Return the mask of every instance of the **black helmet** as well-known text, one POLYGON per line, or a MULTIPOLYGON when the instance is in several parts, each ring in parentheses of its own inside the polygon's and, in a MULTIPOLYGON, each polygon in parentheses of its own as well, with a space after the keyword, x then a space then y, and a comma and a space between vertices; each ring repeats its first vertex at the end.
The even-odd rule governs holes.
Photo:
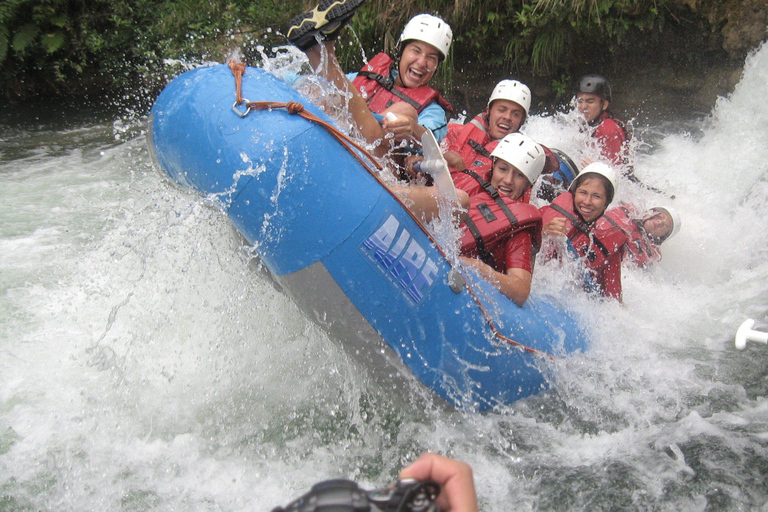
POLYGON ((611 87, 609 81, 602 75, 594 74, 583 76, 579 81, 576 93, 588 93, 595 94, 609 101, 612 101, 612 96, 611 87))

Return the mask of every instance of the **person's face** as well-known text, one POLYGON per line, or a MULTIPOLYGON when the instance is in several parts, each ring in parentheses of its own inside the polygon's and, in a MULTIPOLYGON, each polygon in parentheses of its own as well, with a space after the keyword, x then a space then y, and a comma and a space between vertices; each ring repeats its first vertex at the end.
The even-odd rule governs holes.
POLYGON ((413 88, 419 87, 427 84, 432 78, 440 61, 441 53, 432 45, 419 41, 411 41, 404 49, 400 59, 398 79, 404 87, 413 88))
POLYGON ((525 111, 522 106, 509 100, 501 99, 497 99, 492 102, 488 113, 489 135, 492 140, 497 140, 502 138, 509 134, 518 131, 525 118, 525 111))
POLYGON ((590 93, 578 93, 576 99, 577 105, 577 109, 584 117, 587 122, 591 122, 596 119, 608 108, 609 102, 603 99, 598 95, 590 93))
POLYGON ((574 192, 574 205, 576 210, 586 222, 592 222, 601 216, 604 212, 607 206, 607 190, 602 180, 598 178, 592 178, 586 177, 579 185, 574 192))
POLYGON ((673 228, 673 221, 669 213, 663 210, 658 210, 644 217, 642 223, 643 227, 650 237, 657 239, 663 239, 671 233, 673 228))
POLYGON ((526 176, 514 166, 504 160, 497 158, 493 165, 493 172, 491 178, 491 185, 502 195, 508 196, 515 200, 519 200, 531 185, 526 176))

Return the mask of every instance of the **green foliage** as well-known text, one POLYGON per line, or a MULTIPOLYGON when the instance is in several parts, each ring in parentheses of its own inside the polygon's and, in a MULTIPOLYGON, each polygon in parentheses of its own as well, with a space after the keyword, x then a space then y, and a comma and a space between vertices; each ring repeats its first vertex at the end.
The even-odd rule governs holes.
POLYGON ((261 0, 257 2, 238 0, 1 0, 0 5, 0 74, 6 86, 5 95, 23 96, 36 93, 78 94, 87 89, 97 93, 162 79, 163 59, 197 60, 223 59, 251 37, 266 34, 269 25, 284 21, 283 3, 276 0, 261 0), (262 28, 251 32, 247 23, 253 23, 262 28))
POLYGON ((0 64, 4 61, 7 55, 9 46, 9 42, 8 38, 9 32, 6 26, 0 26, 0 64))
MULTIPOLYGON (((73 95, 87 90, 99 92, 163 79, 165 59, 223 61, 237 49, 248 63, 257 63, 262 45, 267 53, 272 46, 286 44, 278 29, 293 15, 313 5, 315 0, 287 3, 280 0, 73 0, 1 0, 0 5, 0 72, 8 94, 21 96, 39 91, 73 95), (37 86, 28 93, 21 84, 37 86)), ((499 71, 525 70, 545 76, 560 76, 567 71, 567 63, 609 56, 619 49, 629 34, 662 28, 674 19, 670 12, 673 0, 400 0, 368 0, 353 19, 350 30, 344 31, 336 50, 345 69, 358 69, 364 57, 383 50, 393 54, 400 31, 409 18, 422 11, 439 15, 451 24, 454 34, 454 46, 438 77, 443 83, 451 81, 451 70, 469 63, 471 67, 499 71)))
POLYGON ((558 100, 564 98, 572 96, 571 81, 570 77, 566 74, 561 74, 559 78, 554 78, 551 83, 553 91, 555 92, 556 97, 558 100))
POLYGON ((396 40, 398 31, 411 16, 420 12, 431 12, 442 16, 451 24, 454 34, 454 52, 457 61, 468 62, 491 69, 511 70, 525 67, 535 74, 551 76, 562 70, 564 64, 585 53, 600 52, 606 56, 620 47, 628 33, 664 27, 672 0, 434 0, 405 0, 401 2, 373 1, 366 23, 357 26, 360 39, 365 42, 379 40, 386 36, 396 40))

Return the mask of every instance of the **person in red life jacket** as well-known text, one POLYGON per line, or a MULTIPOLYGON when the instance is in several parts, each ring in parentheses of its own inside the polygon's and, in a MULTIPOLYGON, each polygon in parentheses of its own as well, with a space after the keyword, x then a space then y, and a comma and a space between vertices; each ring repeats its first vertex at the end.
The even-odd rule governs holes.
MULTIPOLYGON (((567 251, 583 261, 585 272, 584 289, 597 292, 603 296, 622 300, 621 267, 627 236, 603 215, 615 194, 615 175, 612 168, 602 162, 594 162, 585 167, 571 185, 568 191, 558 195, 552 203, 541 209, 544 237, 565 236, 567 251)), ((560 259, 563 255, 557 249, 544 255, 544 262, 556 257, 560 259)))
POLYGON ((628 146, 632 136, 624 123, 612 115, 608 110, 612 99, 612 90, 609 81, 602 75, 591 74, 582 77, 578 82, 575 97, 578 112, 582 115, 597 142, 600 149, 602 159, 610 164, 619 168, 627 179, 654 192, 664 194, 662 190, 641 182, 634 173, 634 169, 629 157, 629 150, 628 146))
POLYGON ((445 158, 450 167, 458 171, 484 165, 491 166, 490 154, 495 144, 489 148, 489 143, 500 140, 508 134, 518 132, 527 117, 531 101, 530 89, 524 84, 516 80, 502 80, 494 88, 489 98, 486 109, 465 125, 454 123, 448 124, 448 133, 441 143, 445 158))
MULTIPOLYGON (((474 183, 474 187, 466 187, 472 194, 457 188, 458 200, 467 213, 462 216, 462 235, 460 251, 464 264, 491 282, 506 296, 520 306, 524 304, 530 292, 533 258, 540 245, 541 233, 541 217, 539 211, 526 201, 532 186, 542 171, 546 157, 542 147, 530 138, 518 133, 512 133, 503 138, 491 154, 493 164, 491 168, 477 172, 466 170, 462 174, 474 183)), ((428 221, 440 215, 435 186, 410 185, 397 187, 393 190, 417 216, 428 221)))
POLYGON ((644 215, 640 215, 637 208, 630 204, 621 204, 606 211, 605 217, 626 234, 628 240, 626 247, 626 261, 630 261, 639 267, 646 267, 661 260, 662 255, 660 248, 661 244, 679 232, 681 225, 680 215, 673 209, 669 207, 654 207, 644 215))
POLYGON ((470 205, 467 214, 463 216, 461 247, 462 261, 490 282, 506 296, 519 306, 524 304, 530 293, 534 256, 540 245, 541 215, 535 207, 523 200, 542 171, 546 157, 542 147, 530 138, 518 133, 512 133, 502 139, 491 154, 493 164, 487 180, 472 171, 468 171, 479 186, 479 191, 470 197, 470 205))
POLYGON ((449 25, 439 17, 428 14, 420 14, 413 17, 405 26, 399 38, 397 49, 398 55, 396 60, 384 52, 377 54, 357 73, 347 75, 357 91, 361 93, 373 113, 383 116, 384 131, 393 134, 396 140, 420 141, 426 128, 433 132, 438 142, 446 135, 448 119, 453 115, 453 107, 439 92, 428 86, 438 67, 447 57, 452 41, 452 31, 449 25), (396 114, 396 118, 385 116, 389 112, 396 114))
POLYGON ((631 137, 624 123, 616 118, 608 111, 612 98, 612 93, 610 84, 606 78, 600 75, 593 74, 584 76, 579 80, 576 92, 576 104, 578 112, 583 116, 588 126, 593 130, 592 135, 598 142, 602 155, 610 165, 620 166, 629 164, 628 157, 627 144, 631 137))
POLYGON ((451 28, 440 18, 425 14, 414 17, 403 30, 398 47, 400 55, 398 69, 392 69, 392 59, 385 54, 376 55, 359 73, 344 75, 335 53, 335 39, 364 0, 322 0, 314 9, 296 16, 287 24, 286 35, 289 42, 303 51, 316 73, 332 83, 349 98, 349 111, 362 137, 371 144, 377 145, 375 153, 382 157, 389 149, 389 145, 378 144, 385 134, 391 134, 394 142, 406 141, 410 143, 419 140, 426 129, 434 130, 437 138, 444 135, 447 118, 452 111, 449 103, 436 91, 426 85, 432 78, 439 64, 448 54, 452 38, 451 28))
MULTIPOLYGON (((507 79, 498 82, 489 98, 486 109, 465 125, 455 124, 448 124, 448 134, 441 144, 446 160, 457 180, 456 186, 460 188, 466 185, 470 187, 469 191, 471 195, 477 184, 456 173, 470 168, 474 171, 491 170, 491 153, 502 138, 509 134, 518 132, 527 118, 531 102, 531 93, 529 87, 516 80, 507 79)), ((555 154, 542 144, 546 159, 543 174, 550 174, 560 169, 560 162, 555 154)), ((526 203, 531 194, 527 193, 525 199, 526 203)))

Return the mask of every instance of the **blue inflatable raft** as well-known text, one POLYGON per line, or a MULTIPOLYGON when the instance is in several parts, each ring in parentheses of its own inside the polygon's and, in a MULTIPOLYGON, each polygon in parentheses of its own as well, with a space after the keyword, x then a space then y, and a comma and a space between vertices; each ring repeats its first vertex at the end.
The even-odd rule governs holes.
MULTIPOLYGON (((234 106, 236 97, 234 75, 226 65, 192 69, 176 78, 161 92, 149 116, 150 150, 157 165, 177 184, 215 198, 244 238, 253 246, 266 267, 297 304, 364 366, 377 383, 398 393, 425 393, 467 410, 487 411, 547 388, 542 370, 549 358, 587 349, 588 336, 576 317, 553 298, 533 293, 522 309, 474 274, 452 267, 443 250, 371 171, 367 169, 321 125, 277 107, 254 111, 234 106)), ((247 68, 242 83, 242 96, 251 101, 298 102, 318 118, 332 123, 322 111, 279 79, 261 69, 247 68)))

